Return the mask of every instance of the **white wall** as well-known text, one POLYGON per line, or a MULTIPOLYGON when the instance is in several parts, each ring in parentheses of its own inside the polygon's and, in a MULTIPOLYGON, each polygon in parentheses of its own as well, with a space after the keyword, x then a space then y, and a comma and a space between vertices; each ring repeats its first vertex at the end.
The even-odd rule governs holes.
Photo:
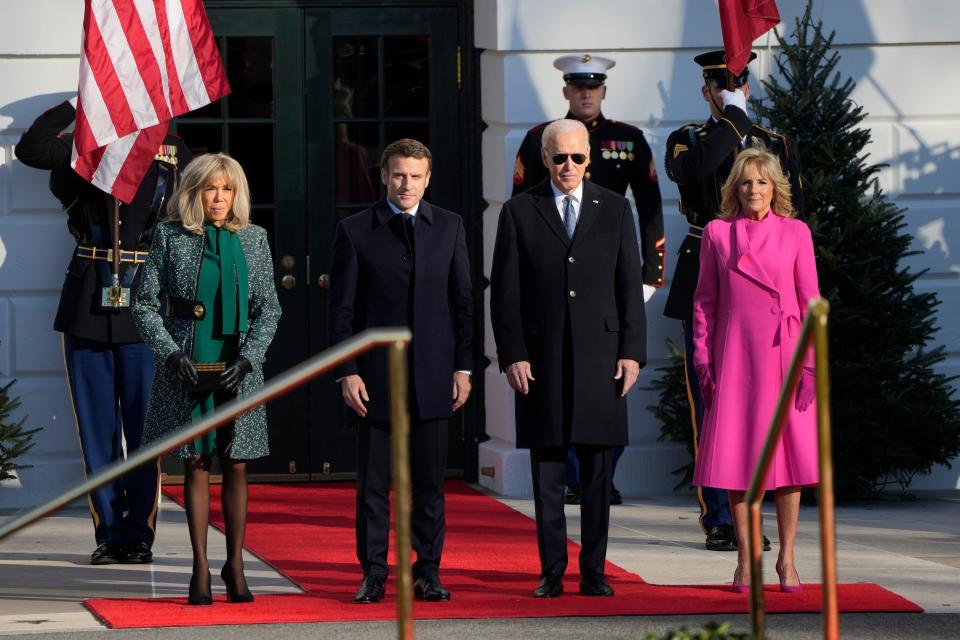
MULTIPOLYGON (((552 67, 553 58, 565 53, 587 52, 615 57, 617 64, 608 74, 604 115, 642 127, 657 157, 662 157, 666 135, 685 122, 705 119, 707 110, 699 94, 700 74, 691 57, 705 50, 722 48, 716 0, 611 0, 586 4, 572 0, 476 0, 476 45, 484 50, 481 65, 484 166, 484 197, 490 205, 484 220, 485 270, 489 271, 498 213, 510 190, 514 156, 527 128, 566 113, 561 74, 552 67)), ((843 56, 838 71, 858 82, 852 97, 870 115, 863 125, 872 129, 871 162, 890 164, 881 174, 881 185, 893 201, 908 210, 906 230, 915 236, 914 249, 921 252, 906 263, 913 269, 930 269, 917 288, 937 291, 942 301, 938 317, 942 326, 935 344, 946 344, 950 356, 941 369, 948 374, 960 374, 960 330, 952 319, 960 309, 960 94, 956 71, 960 66, 960 38, 955 26, 960 18, 960 4, 947 0, 816 0, 813 14, 837 34, 834 44, 843 56)), ((488 325, 485 354, 495 363, 487 370, 487 430, 493 439, 481 446, 482 484, 515 496, 531 492, 526 451, 515 450, 512 397, 497 369, 495 347, 488 325)), ((656 442, 660 426, 645 408, 656 401, 653 392, 639 391, 630 398, 630 444, 618 468, 616 483, 627 494, 670 490, 677 479, 669 473, 687 458, 678 445, 656 442)), ((665 339, 681 342, 679 323, 662 318, 666 290, 657 293, 648 308, 648 366, 641 374, 641 384, 649 383, 666 360, 665 339)), ((661 174, 668 253, 667 273, 673 275, 673 254, 687 226, 677 210, 678 194, 674 184, 661 174)), ((960 488, 960 464, 951 471, 941 468, 914 483, 914 488, 960 488)), ((765 35, 754 44, 759 57, 750 67, 755 78, 769 75, 776 39, 765 35)), ((781 32, 789 32, 804 6, 802 0, 780 0, 781 32)))
POLYGON ((6 483, 0 490, 0 508, 33 504, 82 477, 83 472, 75 423, 64 374, 60 335, 51 329, 64 273, 73 244, 58 202, 51 196, 47 187, 48 174, 25 167, 14 159, 13 148, 21 134, 39 113, 76 92, 83 3, 66 0, 34 0, 30 2, 4 2, 0 24, 0 384, 16 378, 12 391, 22 399, 22 412, 29 414, 28 426, 44 428, 34 437, 35 447, 22 461, 34 467, 23 471, 19 480, 6 483))

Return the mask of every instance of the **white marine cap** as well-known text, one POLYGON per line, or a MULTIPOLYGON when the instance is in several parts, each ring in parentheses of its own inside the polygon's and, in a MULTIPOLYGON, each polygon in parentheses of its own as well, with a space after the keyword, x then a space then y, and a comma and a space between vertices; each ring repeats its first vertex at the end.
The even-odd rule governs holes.
POLYGON ((595 87, 603 85, 606 78, 606 71, 617 63, 611 58, 586 54, 559 56, 554 62, 554 67, 564 73, 563 78, 566 83, 591 87, 595 87))

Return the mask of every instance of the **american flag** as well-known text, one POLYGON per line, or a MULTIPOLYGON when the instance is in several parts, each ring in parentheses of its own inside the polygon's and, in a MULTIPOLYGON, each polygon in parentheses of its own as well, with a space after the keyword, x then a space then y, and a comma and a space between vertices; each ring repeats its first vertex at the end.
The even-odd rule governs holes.
POLYGON ((99 188, 127 203, 131 201, 166 134, 169 120, 221 98, 230 91, 213 35, 201 0, 85 0, 78 98, 72 164, 76 173, 99 188))

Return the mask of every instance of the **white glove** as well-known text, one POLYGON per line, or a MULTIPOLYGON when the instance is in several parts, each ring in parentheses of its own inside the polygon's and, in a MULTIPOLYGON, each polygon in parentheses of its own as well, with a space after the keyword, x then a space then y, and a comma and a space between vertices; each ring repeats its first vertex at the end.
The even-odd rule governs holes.
POLYGON ((78 95, 75 95, 67 101, 76 109, 78 101, 78 95))
POLYGON ((731 105, 737 107, 746 113, 746 97, 741 89, 737 89, 733 91, 722 90, 721 95, 722 102, 724 107, 731 105))
POLYGON ((643 290, 644 302, 648 303, 657 289, 651 285, 643 284, 643 290))

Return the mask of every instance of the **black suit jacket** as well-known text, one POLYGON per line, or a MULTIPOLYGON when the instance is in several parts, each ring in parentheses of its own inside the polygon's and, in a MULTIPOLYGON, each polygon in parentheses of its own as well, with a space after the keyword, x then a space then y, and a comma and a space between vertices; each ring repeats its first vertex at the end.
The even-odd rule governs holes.
MULTIPOLYGON (((408 239, 400 215, 394 214, 384 199, 371 208, 343 220, 337 226, 330 275, 330 334, 332 345, 370 327, 410 326, 413 336, 408 355, 410 368, 410 411, 413 419, 423 421, 452 415, 452 387, 454 370, 472 370, 473 306, 469 264, 463 221, 459 215, 421 201, 413 230, 413 238, 408 239)), ((334 372, 337 377, 357 373, 363 378, 370 398, 367 419, 384 422, 390 418, 389 377, 385 350, 377 349, 345 363, 334 372)))
POLYGON ((549 180, 509 200, 501 211, 491 273, 491 318, 501 370, 518 361, 530 361, 534 378, 528 396, 516 395, 517 443, 519 447, 552 447, 575 443, 619 446, 627 443, 626 399, 619 397, 620 383, 613 379, 618 358, 634 359, 645 365, 645 316, 639 253, 629 204, 622 196, 589 182, 584 182, 583 201, 573 242, 568 239, 556 207, 549 180))
MULTIPOLYGON (((50 190, 66 209, 69 229, 80 245, 112 248, 112 198, 76 174, 70 165, 71 149, 71 135, 60 135, 75 119, 75 110, 69 102, 64 102, 42 114, 22 136, 15 149, 17 158, 27 166, 50 171, 50 190)), ((105 309, 100 307, 101 280, 109 276, 109 263, 74 257, 67 267, 54 327, 58 331, 86 339, 115 344, 140 342, 141 338, 129 308, 105 309)), ((175 188, 172 172, 164 187, 161 210, 151 215, 161 170, 159 162, 154 161, 140 185, 130 205, 120 203, 120 249, 148 251, 156 223, 165 217, 165 206, 175 188)), ((175 146, 178 159, 178 173, 188 164, 192 156, 183 140, 169 133, 163 144, 175 146)), ((131 295, 137 290, 140 276, 138 271, 130 284, 131 295)), ((125 264, 121 267, 125 271, 131 267, 125 264)))

